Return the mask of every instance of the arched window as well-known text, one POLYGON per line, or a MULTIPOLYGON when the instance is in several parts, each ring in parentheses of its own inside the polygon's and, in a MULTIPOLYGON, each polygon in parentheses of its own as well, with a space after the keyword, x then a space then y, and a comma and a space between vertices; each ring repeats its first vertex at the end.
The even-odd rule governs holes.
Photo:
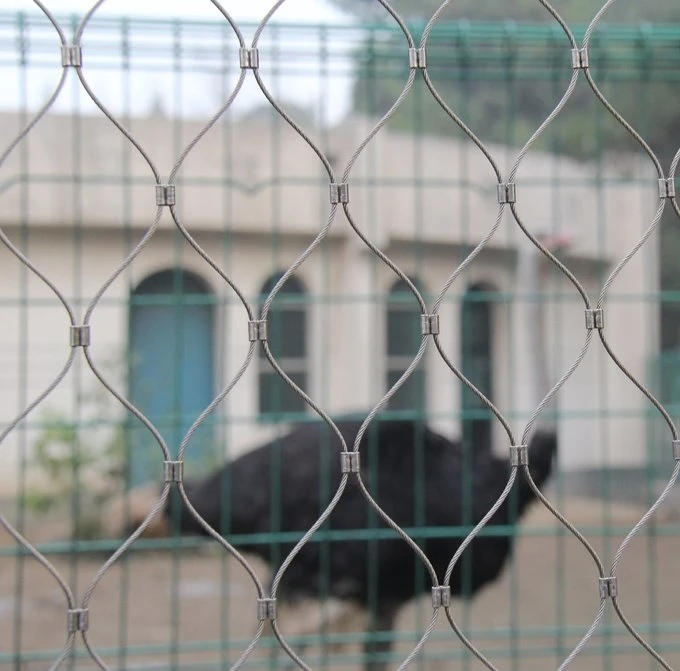
MULTIPOLYGON (((162 270, 147 277, 131 292, 129 308, 129 346, 130 358, 128 374, 129 399, 158 429, 173 453, 196 418, 212 400, 214 395, 214 296, 200 277, 180 268, 162 270)), ((148 430, 135 421, 130 424, 130 474, 132 483, 137 485, 159 476, 158 446, 148 430)), ((198 465, 211 456, 213 448, 212 420, 205 421, 193 436, 186 454, 188 464, 198 465)))
MULTIPOLYGON (((463 298, 461 314, 461 371, 489 400, 493 400, 493 357, 492 346, 494 293, 485 283, 470 286, 463 298)), ((470 446, 491 445, 492 435, 492 412, 465 384, 462 391, 462 433, 464 444, 470 446)))
MULTIPOLYGON (((303 390, 308 390, 307 315, 306 291, 301 281, 294 274, 285 283, 275 297, 267 317, 267 334, 270 350, 285 373, 303 390)), ((302 397, 289 386, 272 367, 261 348, 258 355, 259 361, 259 411, 261 416, 269 417, 284 413, 294 413, 305 412, 307 407, 302 397)), ((264 301, 283 273, 279 273, 270 277, 261 288, 261 304, 264 301)))
MULTIPOLYGON (((387 350, 386 381, 387 388, 391 388, 401 376, 411 363, 420 345, 422 336, 420 307, 407 283, 400 279, 391 287, 387 305, 386 332, 387 350)), ((421 363, 390 400, 389 408, 393 410, 410 411, 420 414, 425 410, 425 371, 421 363)), ((420 290, 420 283, 416 280, 412 280, 415 286, 420 290)))

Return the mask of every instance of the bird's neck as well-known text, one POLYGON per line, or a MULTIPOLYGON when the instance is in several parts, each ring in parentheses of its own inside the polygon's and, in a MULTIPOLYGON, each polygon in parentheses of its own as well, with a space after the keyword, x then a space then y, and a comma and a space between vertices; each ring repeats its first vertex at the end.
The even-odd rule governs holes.
POLYGON ((522 325, 522 340, 526 353, 526 368, 524 372, 529 390, 529 401, 532 408, 536 408, 550 391, 551 387, 548 371, 545 330, 547 326, 543 300, 541 293, 546 283, 545 258, 541 251, 528 241, 522 241, 518 249, 518 292, 520 297, 522 325))

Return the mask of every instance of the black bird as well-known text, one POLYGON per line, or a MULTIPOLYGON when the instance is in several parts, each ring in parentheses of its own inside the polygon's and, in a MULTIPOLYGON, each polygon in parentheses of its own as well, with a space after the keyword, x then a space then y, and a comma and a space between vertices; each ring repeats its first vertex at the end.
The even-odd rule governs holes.
MULTIPOLYGON (((409 528, 442 581, 448 565, 470 527, 481 520, 497 500, 506 485, 510 473, 509 459, 493 456, 489 445, 471 446, 470 450, 428 428, 421 420, 387 420, 378 416, 363 437, 360 446, 361 479, 383 510, 402 527, 409 528), (416 529, 435 529, 437 533, 419 539, 416 529)), ((186 482, 185 487, 190 502, 205 521, 226 537, 273 532, 293 532, 297 539, 314 524, 335 493, 341 480, 340 441, 324 422, 310 422, 233 460, 205 478, 186 482)), ((411 548, 395 534, 377 538, 308 542, 283 574, 276 597, 282 605, 308 598, 318 599, 325 584, 327 597, 362 609, 369 617, 369 634, 381 631, 380 641, 370 634, 365 645, 366 669, 372 671, 385 668, 396 615, 401 607, 433 586, 429 575, 411 548)), ((514 525, 536 496, 521 471, 510 495, 489 521, 490 525, 507 525, 507 532, 478 536, 455 567, 450 582, 452 595, 470 598, 500 575, 513 547, 514 525)), ((345 490, 324 528, 336 531, 388 528, 371 509, 354 474, 350 474, 345 490)), ((538 430, 529 442, 529 471, 539 489, 549 477, 557 446, 556 432, 538 430)), ((163 515, 148 531, 156 535, 171 533, 173 528, 181 534, 205 534, 205 530, 178 497, 170 497, 163 515)), ((281 544, 241 542, 237 549, 262 557, 275 571, 296 543, 292 540, 281 544)), ((336 424, 348 448, 352 448, 362 422, 340 419, 336 424)), ((136 505, 133 495, 131 529, 145 518, 151 508, 149 498, 143 506, 136 505)))

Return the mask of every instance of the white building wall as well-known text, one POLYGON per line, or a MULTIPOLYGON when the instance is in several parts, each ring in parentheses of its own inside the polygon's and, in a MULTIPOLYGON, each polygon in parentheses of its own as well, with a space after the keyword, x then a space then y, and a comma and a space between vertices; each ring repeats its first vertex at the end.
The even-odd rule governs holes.
MULTIPOLYGON (((11 187, 0 194, 0 224, 12 239, 22 243, 18 223, 29 222, 28 256, 73 302, 78 323, 87 305, 153 220, 156 212, 149 168, 101 119, 85 119, 77 126, 62 118, 50 116, 29 134, 29 165, 36 174, 109 174, 111 185, 90 186, 39 182, 11 187), (73 155, 75 132, 88 150, 73 155), (127 166, 132 185, 120 184, 121 166, 127 166)), ((190 155, 179 176, 204 180, 202 186, 178 185, 178 214, 191 233, 250 300, 270 274, 291 265, 325 225, 329 210, 327 189, 317 156, 297 137, 284 129, 278 135, 262 124, 246 124, 237 129, 218 129, 190 155), (265 186, 276 175, 288 176, 296 185, 265 186), (243 182, 238 189, 229 180, 237 177, 243 182)), ((350 180, 351 208, 357 226, 408 274, 420 278, 429 297, 438 293, 460 261, 463 246, 477 243, 493 226, 498 208, 493 174, 483 157, 453 141, 423 138, 417 147, 411 138, 384 132, 359 160, 350 180), (414 165, 421 166, 422 179, 444 176, 465 181, 468 188, 413 186, 414 165), (396 186, 362 184, 368 178, 394 181, 396 186)), ((366 411, 384 392, 385 310, 380 301, 396 278, 354 234, 340 209, 328 238, 297 272, 313 299, 310 305, 310 394, 331 412, 366 411)), ((574 241, 565 261, 581 280, 593 303, 613 263, 631 248, 654 216, 656 185, 632 163, 623 176, 610 167, 599 189, 592 188, 596 168, 532 153, 518 175, 518 210, 529 229, 541 233, 557 225, 574 241), (560 187, 535 181, 547 175, 576 186, 560 187)), ((108 288, 92 316, 92 356, 122 393, 126 390, 120 362, 126 356, 128 292, 150 273, 177 265, 201 275, 221 300, 216 312, 217 393, 235 375, 248 353, 247 314, 226 284, 176 232, 165 210, 157 233, 130 266, 108 288)), ((47 287, 0 246, 1 356, 0 419, 3 427, 53 380, 69 356, 67 315, 47 287)), ((638 466, 645 459, 643 397, 603 355, 599 340, 594 336, 588 356, 559 394, 562 466, 571 469, 607 464, 638 466)), ((605 334, 618 356, 643 380, 647 358, 657 349, 657 304, 647 295, 657 287, 656 247, 648 243, 617 279, 605 312, 605 334)), ((468 286, 482 281, 506 297, 515 291, 516 226, 507 216, 490 244, 453 284, 441 309, 441 341, 455 364, 459 365, 461 297, 468 286)), ((527 364, 521 343, 526 326, 515 301, 495 305, 495 401, 519 432, 533 407, 522 372, 527 364)), ((585 341, 583 304, 573 286, 555 272, 543 291, 560 297, 547 308, 548 353, 555 375, 566 370, 585 341)), ((283 429, 257 423, 257 364, 255 360, 225 401, 224 451, 234 455, 283 429)), ((426 354, 428 409, 436 426, 453 437, 459 433, 460 384, 430 344, 426 354)), ((79 390, 98 385, 76 352, 77 363, 44 404, 77 417, 79 390)), ((171 122, 135 119, 133 132, 166 170, 172 165, 171 122)), ((36 434, 12 432, 2 445, 6 467, 0 477, 0 492, 11 493, 16 484, 21 445, 30 446, 36 434)), ((339 129, 330 147, 340 165, 362 128, 339 129)), ((16 124, 6 115, 0 125, 0 140, 10 136, 16 124)), ((6 179, 22 167, 16 154, 3 170, 6 179)), ((497 426, 496 449, 505 450, 506 438, 497 426)), ((181 135, 191 137, 200 124, 186 124, 181 135)), ((29 417, 32 424, 42 416, 40 408, 29 417)))

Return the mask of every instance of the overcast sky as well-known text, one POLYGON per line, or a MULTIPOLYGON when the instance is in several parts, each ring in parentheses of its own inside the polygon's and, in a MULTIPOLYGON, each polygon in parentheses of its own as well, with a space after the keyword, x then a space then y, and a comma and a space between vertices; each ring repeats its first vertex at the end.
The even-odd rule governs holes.
MULTIPOLYGON (((134 114, 145 115, 158 104, 170 113, 186 116, 206 116, 218 107, 233 79, 228 81, 226 90, 216 74, 204 74, 195 71, 180 78, 170 72, 170 29, 165 31, 166 41, 161 37, 132 36, 142 42, 151 39, 167 72, 151 74, 133 69, 126 84, 123 72, 95 68, 86 61, 83 68, 87 81, 114 113, 123 111, 123 87, 128 86, 128 109, 134 114)), ((315 32, 305 37, 303 49, 309 54, 304 61, 291 64, 281 61, 281 76, 269 81, 282 100, 304 106, 328 123, 338 121, 347 111, 350 104, 351 79, 348 74, 322 78, 316 73, 315 56, 321 47, 315 32), (296 74, 288 74, 295 68, 296 74)), ((23 99, 34 110, 50 93, 61 70, 57 55, 52 69, 50 56, 44 50, 40 58, 31 60, 32 66, 22 70, 17 64, 0 66, 0 77, 4 83, 0 93, 0 108, 15 109, 23 99)), ((97 17, 122 16, 171 20, 177 18, 225 21, 210 0, 105 0, 95 13, 97 17)), ((286 0, 273 17, 277 23, 346 25, 352 23, 352 18, 324 0, 286 0)), ((260 21, 273 4, 272 0, 224 0, 221 5, 241 24, 260 21)), ((81 91, 74 76, 52 109, 66 113, 77 107, 83 112, 94 111, 94 106, 81 91)), ((57 16, 70 13, 83 14, 93 6, 93 0, 43 0, 43 4, 57 16)), ((12 62, 18 40, 14 20, 4 23, 0 37, 0 51, 3 63, 12 62)), ((239 96, 234 109, 242 112, 265 101, 249 76, 247 85, 239 96)), ((343 69, 349 74, 349 46, 338 37, 329 45, 336 73, 343 69)), ((16 11, 41 12, 33 0, 0 0, 0 13, 6 15, 16 11)), ((116 42, 117 34, 111 32, 106 39, 109 45, 116 42)), ((252 38, 252 30, 244 30, 246 42, 252 38)), ((36 39, 28 41, 35 50, 36 39)), ((96 40, 93 36, 90 43, 94 48, 96 40)), ((71 29, 64 26, 69 38, 71 29)))
MULTIPOLYGON (((149 17, 216 18, 218 13, 210 0, 106 0, 97 11, 101 14, 125 15, 149 17)), ((279 21, 325 23, 346 22, 349 17, 324 0, 286 0, 276 14, 279 21)), ((240 20, 256 20, 262 17, 274 3, 270 0, 224 0, 221 4, 228 13, 240 20)), ((43 0, 43 4, 51 11, 58 13, 70 12, 83 13, 93 6, 93 0, 43 0)), ((31 0, 3 0, 0 5, 3 10, 37 10, 36 4, 31 0)))

